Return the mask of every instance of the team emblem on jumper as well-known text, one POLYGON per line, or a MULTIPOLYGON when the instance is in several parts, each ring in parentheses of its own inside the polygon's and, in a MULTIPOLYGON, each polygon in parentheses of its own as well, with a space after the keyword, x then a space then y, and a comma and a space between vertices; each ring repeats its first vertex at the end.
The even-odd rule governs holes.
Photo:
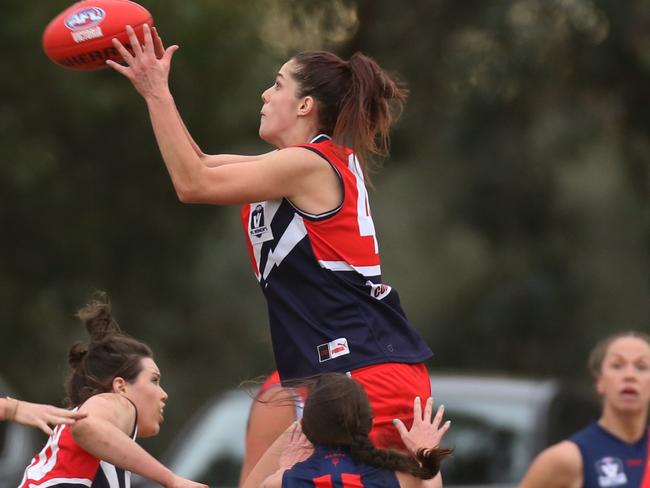
POLYGON ((374 298, 380 300, 386 297, 390 293, 392 289, 389 285, 383 284, 376 284, 368 280, 365 284, 371 287, 370 295, 374 298))
POLYGON ((350 351, 347 340, 346 338, 339 338, 327 343, 317 346, 317 349, 319 358, 319 362, 323 362, 344 355, 350 354, 350 351))
POLYGON ((623 469, 623 464, 620 459, 612 457, 604 457, 597 461, 595 465, 598 476, 598 485, 604 488, 623 485, 627 483, 627 478, 623 469))
POLYGON ((257 204, 252 210, 250 214, 249 227, 249 232, 252 244, 264 242, 273 239, 273 236, 270 227, 265 222, 264 206, 261 204, 257 204))

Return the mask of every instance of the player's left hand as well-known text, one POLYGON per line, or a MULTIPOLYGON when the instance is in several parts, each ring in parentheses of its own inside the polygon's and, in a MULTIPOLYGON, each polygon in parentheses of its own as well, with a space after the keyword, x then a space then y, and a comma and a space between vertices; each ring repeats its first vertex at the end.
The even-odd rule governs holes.
POLYGON ((450 427, 451 422, 448 420, 441 425, 444 412, 444 405, 438 407, 435 417, 432 418, 433 404, 433 399, 429 397, 422 412, 420 397, 416 397, 414 401, 414 417, 413 424, 410 430, 406 428, 405 424, 401 420, 397 419, 393 421, 405 445, 410 452, 415 455, 420 449, 429 449, 439 447, 441 440, 450 427))
POLYGON ((301 423, 297 421, 295 421, 284 434, 289 436, 288 443, 280 458, 279 463, 281 469, 291 469, 296 463, 301 462, 308 458, 313 453, 313 445, 306 437, 302 431, 301 423))
POLYGON ((165 49, 161 39, 156 29, 151 29, 148 24, 143 24, 143 31, 144 44, 141 45, 132 27, 127 25, 126 29, 133 54, 117 39, 113 39, 113 44, 124 60, 125 66, 111 60, 105 61, 109 66, 130 80, 136 89, 145 99, 152 97, 163 95, 168 91, 168 79, 172 56, 179 46, 173 45, 165 49))

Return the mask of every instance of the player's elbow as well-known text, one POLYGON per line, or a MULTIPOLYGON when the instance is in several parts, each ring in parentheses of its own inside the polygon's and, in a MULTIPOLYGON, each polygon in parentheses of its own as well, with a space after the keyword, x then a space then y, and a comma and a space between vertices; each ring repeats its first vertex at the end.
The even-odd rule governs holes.
POLYGON ((176 193, 178 198, 181 203, 187 204, 196 203, 193 196, 191 192, 186 189, 182 189, 176 188, 176 193))
POLYGON ((180 184, 175 184, 175 190, 179 201, 185 204, 190 204, 203 203, 202 190, 199 185, 190 182, 186 183, 180 184))

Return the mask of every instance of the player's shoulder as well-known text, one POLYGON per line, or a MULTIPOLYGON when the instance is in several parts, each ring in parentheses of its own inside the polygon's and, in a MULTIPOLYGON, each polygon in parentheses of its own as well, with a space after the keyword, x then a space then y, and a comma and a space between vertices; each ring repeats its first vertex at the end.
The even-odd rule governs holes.
POLYGON ((100 393, 92 396, 81 405, 78 410, 88 412, 90 416, 96 416, 104 419, 116 425, 128 433, 137 415, 136 409, 133 403, 122 394, 110 393, 100 393))
POLYGON ((573 488, 582 485, 582 471, 583 465, 582 456, 579 447, 573 442, 569 440, 564 440, 547 448, 537 455, 522 482, 519 488, 554 487, 560 487, 573 488))
POLYGON ((582 460, 581 453, 576 443, 570 440, 565 440, 549 447, 540 453, 539 457, 547 462, 570 469, 581 468, 582 460))

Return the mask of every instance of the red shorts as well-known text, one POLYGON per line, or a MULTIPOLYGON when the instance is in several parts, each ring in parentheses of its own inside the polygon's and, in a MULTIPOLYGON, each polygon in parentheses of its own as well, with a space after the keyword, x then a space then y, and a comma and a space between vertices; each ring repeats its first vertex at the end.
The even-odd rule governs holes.
POLYGON ((422 400, 423 404, 431 394, 431 386, 428 371, 424 364, 384 363, 360 368, 350 372, 350 376, 360 383, 369 397, 374 416, 373 425, 370 435, 371 439, 376 446, 382 448, 406 449, 394 424, 392 419, 400 418, 410 430, 413 420, 413 409, 414 397, 419 396, 422 400))

